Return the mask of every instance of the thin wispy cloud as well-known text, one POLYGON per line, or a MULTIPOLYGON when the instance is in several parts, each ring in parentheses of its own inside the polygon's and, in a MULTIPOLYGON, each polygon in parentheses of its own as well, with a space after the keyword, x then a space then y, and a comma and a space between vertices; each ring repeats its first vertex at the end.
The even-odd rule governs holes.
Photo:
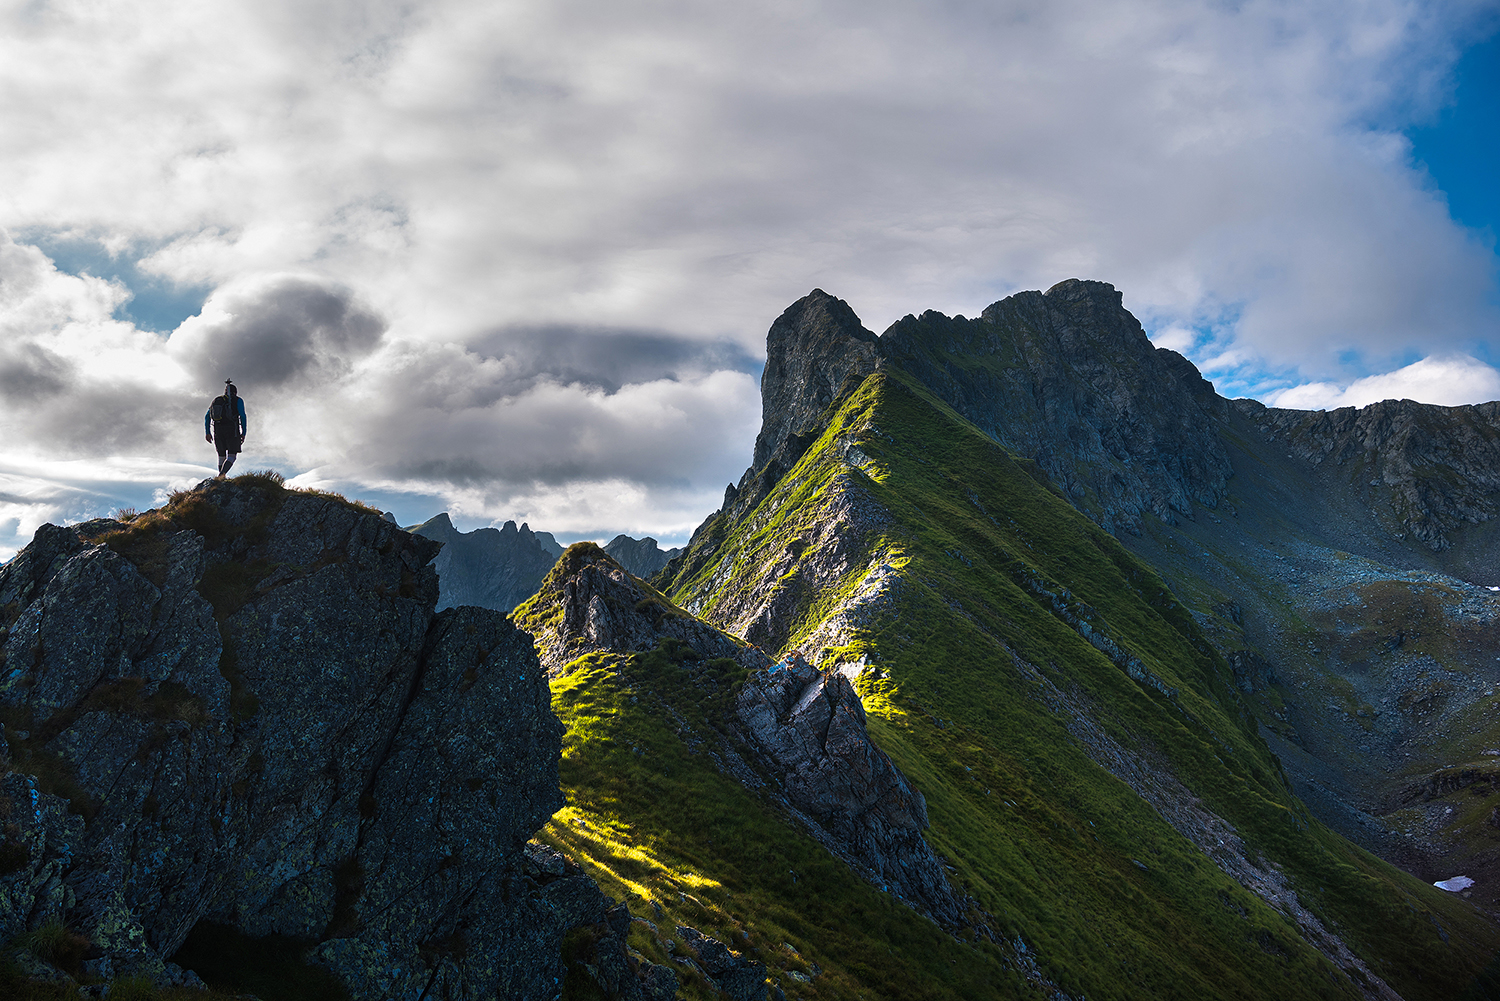
POLYGON ((514 517, 524 504, 535 527, 681 537, 746 464, 759 416, 754 384, 766 327, 788 303, 818 285, 848 300, 872 330, 925 307, 973 315, 1002 295, 1076 276, 1113 281, 1146 325, 1206 364, 1223 386, 1352 385, 1423 356, 1481 357, 1496 328, 1494 244, 1453 222, 1399 130, 1441 106, 1457 53, 1494 24, 1495 2, 1201 2, 687 3, 222 3, 206 7, 137 0, 113 4, 0 4, 0 308, 0 425, 7 453, 51 459, 126 456, 202 462, 201 411, 223 377, 237 378, 253 410, 247 467, 277 464, 359 489, 442 499, 479 520, 514 517), (89 246, 130 266, 92 274, 149 275, 160 303, 202 303, 201 314, 134 325, 126 281, 59 272, 38 248, 89 246))

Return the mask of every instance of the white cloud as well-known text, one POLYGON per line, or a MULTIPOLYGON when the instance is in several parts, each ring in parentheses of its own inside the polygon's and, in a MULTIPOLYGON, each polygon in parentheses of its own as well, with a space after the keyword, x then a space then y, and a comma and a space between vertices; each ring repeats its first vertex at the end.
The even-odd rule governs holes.
POLYGON ((142 511, 163 503, 171 490, 186 489, 214 473, 211 467, 136 459, 42 461, 0 453, 0 560, 7 560, 30 540, 39 526, 45 523, 64 524, 117 513, 122 507, 142 511))
POLYGON ((783 307, 816 285, 849 300, 872 330, 925 307, 974 315, 1001 295, 1075 276, 1113 281, 1160 341, 1196 354, 1221 382, 1253 383, 1268 370, 1338 387, 1422 351, 1446 358, 1475 352, 1496 330, 1494 249, 1457 225, 1410 159, 1400 128, 1439 105, 1456 51, 1497 9, 1494 0, 1438 5, 1412 0, 1209 0, 755 3, 433 0, 429 2, 121 2, 0 4, 0 224, 21 238, 0 243, 0 432, 16 454, 67 456, 131 454, 200 461, 205 383, 235 374, 252 408, 252 448, 241 464, 324 470, 350 484, 412 484, 496 518, 505 504, 534 504, 536 527, 614 508, 675 525, 689 495, 710 507, 747 459, 758 411, 744 362, 783 307), (165 340, 115 319, 130 289, 60 273, 31 245, 62 236, 94 241, 166 282, 214 288, 203 313, 165 340), (565 351, 540 350, 549 330, 625 338, 660 370, 572 334, 565 351))
POLYGON ((1264 401, 1270 406, 1304 410, 1329 410, 1344 407, 1363 407, 1375 402, 1406 399, 1444 406, 1459 406, 1500 400, 1500 371, 1470 356, 1428 357, 1395 371, 1361 378, 1342 388, 1332 383, 1322 382, 1307 383, 1266 394, 1264 401))

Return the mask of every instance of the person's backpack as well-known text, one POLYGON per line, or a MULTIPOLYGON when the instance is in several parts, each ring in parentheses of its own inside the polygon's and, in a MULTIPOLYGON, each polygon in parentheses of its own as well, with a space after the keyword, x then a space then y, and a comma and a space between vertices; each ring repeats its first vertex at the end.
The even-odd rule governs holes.
POLYGON ((214 399, 211 405, 211 418, 214 423, 222 425, 231 422, 232 418, 230 402, 227 396, 222 395, 214 399))

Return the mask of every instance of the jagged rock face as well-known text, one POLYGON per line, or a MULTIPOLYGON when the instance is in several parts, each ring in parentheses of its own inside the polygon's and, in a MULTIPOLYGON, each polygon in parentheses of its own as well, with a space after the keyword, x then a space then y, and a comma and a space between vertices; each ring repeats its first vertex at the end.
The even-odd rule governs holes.
POLYGON ((464 605, 493 609, 507 613, 533 594, 560 554, 561 549, 549 533, 533 533, 528 526, 509 521, 500 529, 482 528, 469 533, 458 532, 447 515, 443 513, 412 529, 413 534, 440 542, 444 547, 434 561, 439 583, 439 609, 464 605))
POLYGON ((640 578, 648 578, 658 572, 673 558, 683 551, 679 548, 661 550, 656 539, 648 537, 639 540, 623 534, 617 536, 602 548, 605 552, 631 574, 640 578))
POLYGON ((1111 284, 1070 279, 1045 292, 1022 292, 989 306, 978 320, 931 312, 901 319, 876 339, 845 303, 818 290, 789 307, 770 329, 762 387, 763 422, 750 470, 726 492, 724 511, 731 520, 745 515, 794 464, 821 431, 820 415, 845 384, 888 364, 906 371, 993 438, 1040 465, 1074 504, 1109 530, 1139 531, 1141 513, 1152 512, 1169 522, 1192 511, 1193 502, 1213 507, 1223 498, 1232 467, 1219 435, 1229 408, 1191 363, 1175 352, 1154 347, 1111 284))
POLYGON ((518 620, 536 637, 539 660, 550 676, 558 675, 568 663, 592 651, 623 653, 649 651, 665 636, 689 644, 703 659, 728 658, 752 670, 764 669, 772 663, 758 648, 737 640, 686 613, 625 570, 594 543, 579 543, 569 548, 545 582, 536 600, 517 611, 518 620))
POLYGON ((740 691, 736 703, 739 719, 775 769, 778 779, 792 805, 809 816, 870 873, 875 884, 913 902, 943 924, 954 925, 963 919, 963 908, 921 832, 929 825, 924 798, 868 736, 863 704, 847 678, 836 671, 823 673, 807 664, 800 654, 791 654, 770 671, 753 676, 740 691))
POLYGON ((1289 452, 1345 482, 1339 484, 1360 494, 1392 535, 1411 535, 1439 553, 1453 545, 1449 534, 1463 526, 1488 521, 1500 511, 1500 402, 1450 408, 1417 403, 1410 400, 1389 400, 1364 407, 1312 412, 1268 408, 1253 400, 1235 400, 1234 406, 1289 452))
POLYGON ((435 615, 434 544, 338 500, 238 480, 205 484, 149 527, 92 523, 88 534, 51 526, 0 572, 0 604, 6 609, 1 692, 8 770, 0 787, 10 806, 0 851, 12 864, 0 879, 0 923, 7 934, 60 917, 104 951, 99 973, 141 971, 155 977, 198 920, 208 917, 256 936, 274 932, 319 942, 311 956, 338 974, 356 997, 550 997, 562 934, 603 914, 604 899, 592 882, 555 860, 524 855, 525 841, 562 803, 556 780, 561 731, 529 637, 493 611, 465 607, 435 615))
MULTIPOLYGON (((921 833, 927 825, 925 801, 868 735, 863 707, 848 679, 836 672, 820 673, 798 655, 774 665, 758 647, 748 646, 680 609, 623 570, 597 547, 587 543, 570 547, 534 602, 519 609, 518 618, 537 635, 540 660, 554 676, 576 659, 592 652, 645 652, 666 638, 688 643, 702 661, 728 656, 752 671, 735 698, 736 719, 722 721, 759 753, 761 765, 814 836, 872 883, 911 902, 942 923, 954 926, 962 921, 965 907, 946 881, 942 866, 921 833)), ((724 757, 738 760, 738 753, 727 747, 724 757)), ((761 782, 738 776, 754 789, 761 782)))
POLYGON ((879 339, 887 361, 907 371, 973 423, 1012 450, 1037 462, 1076 506, 1110 530, 1139 531, 1141 512, 1152 512, 1171 523, 1176 514, 1191 514, 1193 501, 1213 508, 1223 497, 1232 466, 1218 435, 1228 407, 1190 363, 1178 353, 1154 347, 1111 284, 1069 279, 1044 292, 1022 292, 989 306, 977 321, 930 312, 894 323, 879 339))
POLYGON ((772 482, 795 463, 809 442, 799 440, 811 432, 814 436, 821 431, 820 417, 849 377, 859 378, 875 370, 880 354, 875 335, 865 328, 847 303, 817 289, 790 306, 771 326, 767 339, 767 362, 762 377, 763 423, 755 447, 752 470, 760 470, 774 458, 779 460, 772 482))

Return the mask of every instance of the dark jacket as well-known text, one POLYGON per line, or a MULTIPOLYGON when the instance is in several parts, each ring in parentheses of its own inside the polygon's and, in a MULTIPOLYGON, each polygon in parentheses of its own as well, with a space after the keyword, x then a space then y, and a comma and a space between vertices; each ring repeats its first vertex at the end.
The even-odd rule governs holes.
POLYGON ((222 396, 216 398, 205 415, 205 434, 211 433, 219 451, 238 453, 247 430, 247 422, 245 406, 242 398, 238 396, 233 397, 236 407, 238 419, 220 423, 212 420, 214 406, 226 398, 222 396))

